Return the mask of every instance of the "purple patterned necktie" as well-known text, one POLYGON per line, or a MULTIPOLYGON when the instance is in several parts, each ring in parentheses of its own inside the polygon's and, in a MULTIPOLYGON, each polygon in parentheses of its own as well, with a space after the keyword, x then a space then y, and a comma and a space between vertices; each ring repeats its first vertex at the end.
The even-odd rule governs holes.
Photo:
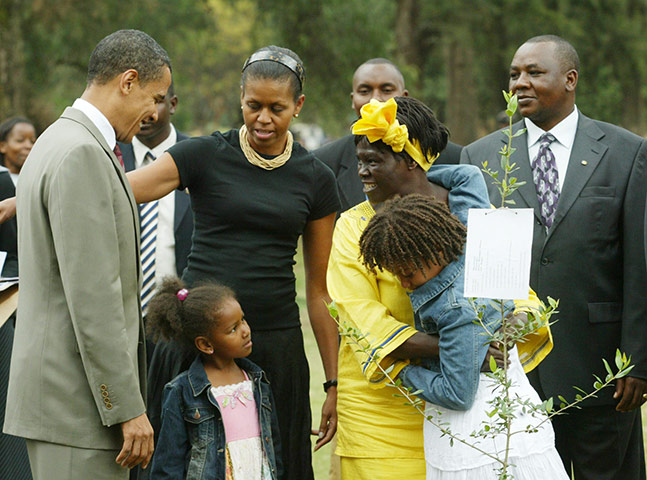
POLYGON ((552 134, 548 133, 544 133, 539 139, 540 144, 537 156, 531 163, 531 167, 533 172, 533 178, 535 185, 540 208, 541 218, 548 229, 552 226, 559 197, 559 181, 558 172, 554 155, 550 148, 550 144, 556 140, 552 134))

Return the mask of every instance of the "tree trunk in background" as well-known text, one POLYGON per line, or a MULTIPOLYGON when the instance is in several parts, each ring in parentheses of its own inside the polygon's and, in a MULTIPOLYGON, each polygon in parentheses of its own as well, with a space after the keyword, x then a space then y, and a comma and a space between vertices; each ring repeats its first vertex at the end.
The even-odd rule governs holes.
POLYGON ((420 50, 422 43, 418 37, 420 13, 420 6, 418 0, 398 0, 397 5, 395 23, 395 37, 396 45, 394 62, 401 67, 405 64, 411 66, 415 72, 415 77, 412 83, 406 86, 410 92, 419 92, 422 90, 421 72, 423 61, 423 56, 420 50))
POLYGON ((644 109, 644 99, 639 88, 624 89, 623 103, 621 107, 622 117, 622 125, 629 130, 641 136, 645 136, 645 127, 643 119, 644 109))
POLYGON ((24 91, 25 81, 25 56, 24 49, 25 45, 22 33, 22 11, 24 7, 20 0, 7 0, 0 9, 0 86, 0 123, 10 116, 25 115, 27 107, 24 91))
POLYGON ((478 116, 479 107, 477 100, 473 68, 473 59, 474 55, 469 36, 456 33, 452 38, 447 38, 446 51, 446 65, 448 89, 446 113, 446 123, 451 132, 451 140, 461 145, 467 145, 478 138, 477 128, 479 120, 478 116))

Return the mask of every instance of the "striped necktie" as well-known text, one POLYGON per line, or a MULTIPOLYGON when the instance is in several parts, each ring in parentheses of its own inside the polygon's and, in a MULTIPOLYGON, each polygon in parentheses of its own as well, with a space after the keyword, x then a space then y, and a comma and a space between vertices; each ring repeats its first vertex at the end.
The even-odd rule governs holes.
MULTIPOLYGON (((158 200, 139 205, 141 240, 140 246, 143 281, 142 285, 141 296, 142 310, 145 314, 145 308, 155 292, 155 270, 158 215, 158 200)), ((144 165, 155 159, 154 155, 148 151, 144 160, 144 165)))

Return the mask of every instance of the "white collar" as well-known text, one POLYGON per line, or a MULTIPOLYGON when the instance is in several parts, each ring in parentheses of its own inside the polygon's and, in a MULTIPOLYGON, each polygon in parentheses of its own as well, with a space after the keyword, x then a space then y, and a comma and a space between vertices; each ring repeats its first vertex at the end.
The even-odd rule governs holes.
POLYGON ((114 149, 116 142, 116 135, 113 127, 103 113, 91 103, 81 98, 77 98, 71 107, 80 111, 86 115, 91 122, 95 125, 106 141, 106 142, 111 149, 114 149))
MULTIPOLYGON (((577 128, 579 116, 578 110, 576 106, 574 106, 574 110, 569 115, 548 131, 550 133, 555 137, 557 141, 565 147, 570 150, 573 144, 577 128)), ((542 129, 532 122, 529 118, 525 118, 524 121, 527 129, 528 147, 532 146, 539 141, 540 136, 547 132, 542 129)))
POLYGON ((172 123, 169 135, 163 141, 153 148, 151 149, 145 145, 135 136, 132 141, 133 153, 135 157, 137 169, 143 162, 144 158, 149 151, 157 158, 176 143, 177 143, 177 133, 175 128, 172 123))

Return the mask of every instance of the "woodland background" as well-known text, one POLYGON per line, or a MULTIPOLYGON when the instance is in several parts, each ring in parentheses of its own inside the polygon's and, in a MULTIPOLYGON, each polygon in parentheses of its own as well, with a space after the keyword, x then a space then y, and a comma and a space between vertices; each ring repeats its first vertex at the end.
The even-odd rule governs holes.
POLYGON ((530 36, 548 33, 558 34, 570 40, 579 52, 582 64, 577 99, 578 107, 589 116, 624 126, 641 135, 647 133, 645 102, 647 95, 647 4, 646 0, 433 0, 140 0, 136 2, 71 0, 0 0, 0 120, 16 114, 27 115, 42 132, 84 90, 88 59, 94 45, 107 34, 124 27, 145 30, 167 49, 172 59, 176 91, 181 101, 173 121, 181 130, 197 135, 240 125, 239 92, 240 69, 247 56, 262 45, 275 44, 295 49, 307 66, 306 105, 298 122, 321 125, 329 138, 345 134, 356 116, 349 106, 353 70, 367 58, 388 57, 402 68, 410 94, 425 101, 450 128, 454 142, 465 145, 496 128, 495 115, 504 107, 500 91, 507 87, 508 68, 515 49, 530 36))

